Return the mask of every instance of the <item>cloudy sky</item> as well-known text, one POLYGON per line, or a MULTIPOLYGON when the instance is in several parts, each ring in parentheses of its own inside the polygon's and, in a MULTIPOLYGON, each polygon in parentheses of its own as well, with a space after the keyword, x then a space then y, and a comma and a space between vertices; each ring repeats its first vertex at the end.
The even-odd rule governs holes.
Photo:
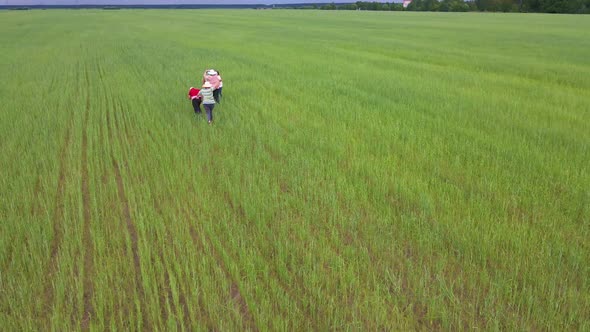
MULTIPOLYGON (((350 2, 354 2, 357 0, 0 0, 0 6, 4 6, 8 5, 13 6, 52 5, 89 5, 93 4, 120 5, 130 5, 147 4, 151 5, 172 4, 263 4, 296 3, 324 3, 333 1, 339 3, 350 2)), ((380 1, 378 0, 367 0, 370 1, 380 1)), ((387 0, 391 2, 393 0, 387 0)))

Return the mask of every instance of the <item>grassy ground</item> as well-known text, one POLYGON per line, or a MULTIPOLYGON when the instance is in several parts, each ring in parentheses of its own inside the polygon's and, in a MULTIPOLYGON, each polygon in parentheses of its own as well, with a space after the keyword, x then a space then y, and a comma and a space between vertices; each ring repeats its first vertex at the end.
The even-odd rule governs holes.
POLYGON ((590 173, 590 17, 552 15, 335 12, 312 11, 186 10, 56 11, 0 12, 0 287, 0 330, 70 329, 329 330, 421 329, 590 330, 590 173), (194 116, 185 92, 209 66, 220 69, 225 82, 223 103, 215 108, 215 125, 194 116))

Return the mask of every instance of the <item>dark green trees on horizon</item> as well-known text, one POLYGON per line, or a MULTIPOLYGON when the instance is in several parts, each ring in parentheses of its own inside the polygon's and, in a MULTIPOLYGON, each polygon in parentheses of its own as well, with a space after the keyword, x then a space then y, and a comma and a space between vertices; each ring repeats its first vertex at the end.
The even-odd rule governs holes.
POLYGON ((401 3, 377 2, 371 2, 357 1, 356 3, 344 4, 338 4, 332 3, 321 6, 320 9, 327 10, 360 10, 383 11, 400 11, 404 10, 413 11, 429 11, 452 12, 480 11, 497 12, 528 12, 551 13, 562 13, 579 14, 590 13, 590 0, 476 0, 472 1, 454 0, 413 0, 405 10, 401 3))

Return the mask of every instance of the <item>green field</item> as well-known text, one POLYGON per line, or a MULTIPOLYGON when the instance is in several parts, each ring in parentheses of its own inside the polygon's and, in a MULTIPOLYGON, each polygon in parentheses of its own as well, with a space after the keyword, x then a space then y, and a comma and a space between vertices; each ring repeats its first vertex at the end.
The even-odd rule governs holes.
POLYGON ((277 330, 293 331, 360 330, 590 330, 590 16, 253 10, 54 10, 0 13, 0 330, 277 330), (209 66, 219 69, 224 79, 224 95, 212 126, 194 115, 185 94, 209 66))

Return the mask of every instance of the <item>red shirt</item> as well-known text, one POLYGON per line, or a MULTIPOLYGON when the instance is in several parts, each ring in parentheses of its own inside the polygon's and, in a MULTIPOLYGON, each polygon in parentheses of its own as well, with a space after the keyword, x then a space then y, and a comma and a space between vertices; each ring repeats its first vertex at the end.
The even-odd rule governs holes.
POLYGON ((200 90, 193 87, 191 87, 188 93, 189 100, 190 99, 200 98, 198 96, 200 90))

